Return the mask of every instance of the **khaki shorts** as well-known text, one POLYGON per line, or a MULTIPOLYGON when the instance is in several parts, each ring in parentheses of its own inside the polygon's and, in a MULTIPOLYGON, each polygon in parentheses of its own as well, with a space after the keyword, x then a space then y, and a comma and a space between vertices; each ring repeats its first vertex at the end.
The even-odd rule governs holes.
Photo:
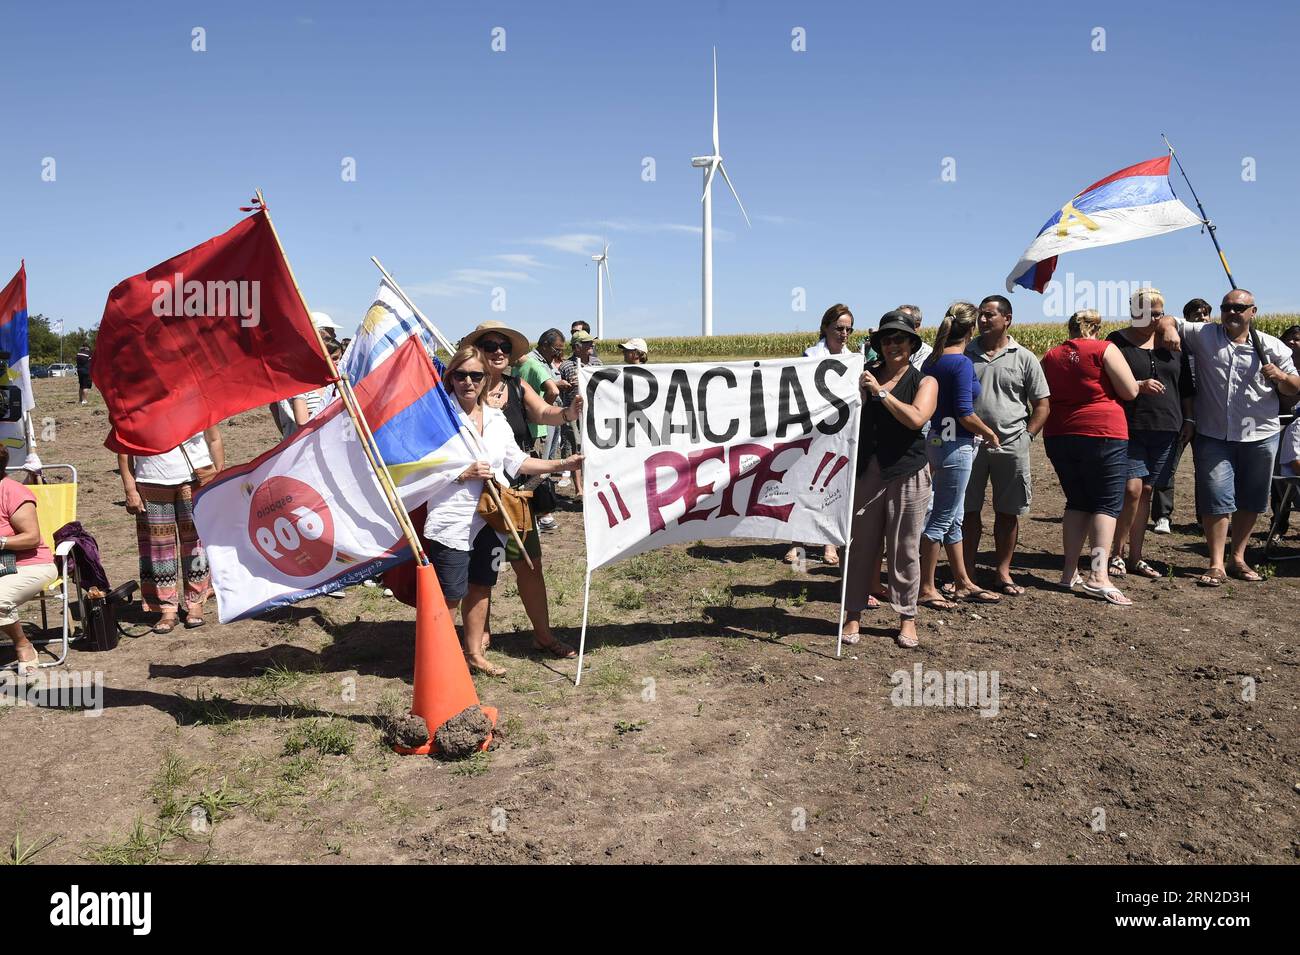
POLYGON ((33 598, 41 591, 56 580, 58 575, 56 566, 52 563, 47 564, 19 565, 14 573, 0 577, 0 626, 9 626, 18 621, 17 611, 20 606, 33 598))
POLYGON ((1029 512, 1032 499, 1029 448, 1031 442, 1026 432, 1014 441, 995 451, 981 442, 976 453, 965 497, 965 513, 979 512, 982 508, 988 483, 993 482, 992 502, 995 513, 1016 516, 1029 512))

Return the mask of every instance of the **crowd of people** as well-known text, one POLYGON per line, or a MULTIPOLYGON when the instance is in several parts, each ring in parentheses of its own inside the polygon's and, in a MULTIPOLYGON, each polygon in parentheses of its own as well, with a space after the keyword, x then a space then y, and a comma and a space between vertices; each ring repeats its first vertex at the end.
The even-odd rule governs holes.
MULTIPOLYGON (((1184 447, 1193 448, 1197 516, 1206 540, 1210 563, 1196 581, 1206 587, 1262 578, 1246 559, 1250 536, 1273 491, 1277 527, 1285 529, 1293 495, 1277 497, 1273 473, 1300 477, 1300 422, 1282 429, 1300 394, 1300 325, 1275 338, 1254 329, 1255 301, 1245 289, 1224 296, 1219 323, 1205 300, 1187 302, 1181 319, 1166 315, 1162 293, 1149 287, 1133 294, 1130 325, 1099 339, 1102 318, 1092 309, 1074 313, 1067 324, 1068 339, 1038 358, 1012 336, 1012 305, 1002 294, 949 306, 930 347, 920 336, 921 309, 905 304, 887 313, 863 341, 862 408, 842 637, 858 643, 863 614, 888 604, 897 616, 897 642, 916 647, 918 608, 943 613, 964 603, 995 604, 1026 593, 1012 575, 1021 519, 1032 506, 1031 445, 1040 438, 1063 491, 1061 588, 1123 608, 1132 604, 1115 579, 1165 575, 1143 552, 1146 532, 1169 533, 1175 477, 1184 447), (976 568, 990 488, 994 523, 991 573, 982 579, 976 568), (940 583, 939 564, 945 558, 950 580, 940 583)), ((421 535, 450 608, 461 612, 463 651, 472 670, 496 677, 505 671, 489 662, 491 593, 503 561, 511 563, 537 651, 568 659, 576 652, 551 631, 541 537, 555 527, 556 486, 582 489, 579 367, 602 364, 589 323, 578 320, 568 330, 548 329, 534 343, 503 322, 485 321, 459 341, 441 375, 466 428, 479 439, 480 457, 431 502, 421 535), (478 506, 489 478, 506 491, 534 491, 526 524, 507 530, 490 527, 478 506)), ((127 510, 136 517, 143 606, 158 615, 155 632, 202 626, 211 589, 204 551, 193 521, 193 493, 225 466, 220 428, 212 427, 163 455, 118 458, 127 510)), ((36 514, 20 484, 7 479, 0 488, 0 554, 16 553, 20 573, 0 577, 0 626, 13 638, 22 667, 35 656, 16 624, 15 608, 53 578, 53 561, 40 543, 36 514)), ((290 437, 335 397, 329 386, 281 401, 269 409, 282 437, 290 437)), ((839 303, 826 311, 808 356, 837 355, 850 348, 855 316, 839 303)), ((339 360, 347 343, 328 314, 311 313, 331 357, 339 360)), ((618 346, 627 365, 649 361, 646 340, 633 337, 618 346)), ((827 565, 841 564, 839 549, 818 544, 827 565)), ((794 563, 805 545, 794 544, 784 559, 794 563)))
MULTIPOLYGON (((1168 315, 1160 291, 1144 287, 1131 296, 1129 326, 1100 339, 1101 317, 1095 310, 1079 310, 1068 320, 1068 338, 1038 359, 1011 336, 1012 305, 1003 295, 989 295, 978 305, 958 301, 947 310, 930 353, 920 361, 919 310, 907 305, 886 313, 864 344, 863 402, 842 637, 858 643, 863 613, 888 602, 898 616, 897 643, 917 647, 917 609, 952 610, 959 601, 993 604, 1026 592, 1011 576, 1021 519, 1032 505, 1030 444, 1040 437, 1064 494, 1060 588, 1124 607, 1133 605, 1114 578, 1165 576, 1142 552, 1149 518, 1159 533, 1169 533, 1174 478, 1184 446, 1193 448, 1196 510, 1207 546, 1208 566, 1195 580, 1203 587, 1219 587, 1229 578, 1256 584, 1264 578, 1246 559, 1251 535, 1277 488, 1272 477, 1300 475, 1300 421, 1283 426, 1300 393, 1300 325, 1287 329, 1280 340, 1253 327, 1256 308, 1251 292, 1236 288, 1223 298, 1220 322, 1210 322, 1211 307, 1199 298, 1187 303, 1181 319, 1168 315), (990 483, 994 516, 994 567, 989 590, 975 582, 982 512, 990 483), (952 580, 940 587, 935 576, 941 553, 947 557, 952 580)), ((853 325, 848 307, 838 304, 824 314, 819 355, 845 348, 853 325)), ((1284 526, 1293 490, 1273 502, 1277 526, 1284 526)))

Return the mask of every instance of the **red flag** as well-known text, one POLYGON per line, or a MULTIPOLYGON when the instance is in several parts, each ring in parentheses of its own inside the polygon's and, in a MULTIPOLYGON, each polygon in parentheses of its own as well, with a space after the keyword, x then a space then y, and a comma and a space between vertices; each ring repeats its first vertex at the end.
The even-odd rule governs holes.
POLYGON ((329 368, 264 210, 241 221, 231 230, 123 282, 110 292, 98 336, 91 377, 106 401, 113 430, 105 444, 111 450, 139 455, 164 453, 205 428, 248 409, 316 388, 330 381, 329 368))

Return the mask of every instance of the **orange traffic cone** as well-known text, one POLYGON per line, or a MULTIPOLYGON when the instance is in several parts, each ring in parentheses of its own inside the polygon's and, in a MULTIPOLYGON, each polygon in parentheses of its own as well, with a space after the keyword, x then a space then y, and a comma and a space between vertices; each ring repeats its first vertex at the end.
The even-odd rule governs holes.
MULTIPOLYGON (((407 755, 426 755, 434 751, 433 736, 444 722, 469 707, 479 705, 479 699, 462 652, 451 615, 445 601, 432 564, 416 564, 416 637, 412 713, 423 718, 431 736, 423 746, 412 748, 394 745, 394 751, 407 755)), ((483 710, 494 727, 498 716, 496 708, 483 706, 483 710)), ((490 735, 481 748, 486 749, 491 740, 490 735)))

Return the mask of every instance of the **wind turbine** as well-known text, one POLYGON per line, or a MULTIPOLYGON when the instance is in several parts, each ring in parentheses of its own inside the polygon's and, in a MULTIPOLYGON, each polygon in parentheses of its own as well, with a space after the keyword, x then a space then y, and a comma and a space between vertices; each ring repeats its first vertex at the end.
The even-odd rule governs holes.
POLYGON ((613 292, 612 285, 612 278, 609 272, 608 259, 608 251, 609 245, 606 243, 601 254, 591 256, 592 260, 597 263, 596 302, 596 339, 604 340, 602 271, 604 274, 604 279, 609 285, 612 297, 613 292))
POLYGON ((713 155, 692 158, 692 165, 704 169, 704 180, 702 200, 703 209, 702 250, 702 335, 709 336, 713 335, 712 280, 712 211, 711 186, 715 171, 719 171, 736 200, 747 225, 751 225, 742 203, 724 167, 719 144, 716 46, 713 50, 713 155))

